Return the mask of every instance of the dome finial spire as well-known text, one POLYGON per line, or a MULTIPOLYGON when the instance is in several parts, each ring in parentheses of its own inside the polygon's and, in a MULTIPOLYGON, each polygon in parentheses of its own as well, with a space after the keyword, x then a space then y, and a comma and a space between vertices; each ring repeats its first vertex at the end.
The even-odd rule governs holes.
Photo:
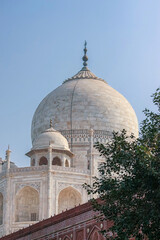
POLYGON ((53 128, 52 118, 51 120, 50 118, 50 128, 53 128))
POLYGON ((86 49, 87 43, 85 40, 84 47, 84 54, 83 59, 82 57, 84 67, 88 66, 87 65, 88 58, 86 54, 87 52, 87 47, 86 49))

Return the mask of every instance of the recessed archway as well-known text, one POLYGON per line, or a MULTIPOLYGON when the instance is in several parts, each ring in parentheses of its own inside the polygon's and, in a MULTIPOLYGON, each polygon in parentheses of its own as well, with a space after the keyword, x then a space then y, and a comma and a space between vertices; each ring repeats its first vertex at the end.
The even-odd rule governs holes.
POLYGON ((102 240, 103 238, 103 236, 98 232, 100 232, 100 228, 99 228, 96 226, 94 226, 89 235, 87 239, 88 240, 102 240))
POLYGON ((65 163, 65 167, 69 167, 69 162, 66 158, 65 163))
POLYGON ((15 205, 16 205, 15 220, 17 222, 35 221, 38 221, 39 217, 39 193, 33 188, 29 186, 25 186, 24 188, 20 190, 16 196, 15 205))
POLYGON ((42 156, 44 157, 41 157, 39 161, 39 165, 48 165, 48 161, 46 157, 42 156))
POLYGON ((59 213, 67 209, 70 209, 80 204, 81 204, 82 200, 81 195, 78 191, 71 187, 68 187, 64 189, 60 192, 58 199, 58 211, 59 213))
POLYGON ((52 161, 52 165, 62 166, 61 159, 58 157, 54 157, 52 161))

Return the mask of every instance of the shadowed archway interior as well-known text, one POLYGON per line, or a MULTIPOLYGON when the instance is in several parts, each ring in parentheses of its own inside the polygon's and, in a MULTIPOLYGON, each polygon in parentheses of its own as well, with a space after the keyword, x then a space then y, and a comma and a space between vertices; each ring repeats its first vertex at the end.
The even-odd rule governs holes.
POLYGON ((16 205, 15 217, 15 221, 18 222, 35 221, 37 221, 39 218, 39 193, 33 188, 29 186, 27 186, 25 187, 19 191, 16 197, 16 202, 15 207, 16 205))
POLYGON ((59 213, 67 209, 70 209, 80 204, 81 204, 82 200, 81 195, 78 191, 71 187, 68 187, 64 189, 60 192, 58 200, 58 211, 59 213))

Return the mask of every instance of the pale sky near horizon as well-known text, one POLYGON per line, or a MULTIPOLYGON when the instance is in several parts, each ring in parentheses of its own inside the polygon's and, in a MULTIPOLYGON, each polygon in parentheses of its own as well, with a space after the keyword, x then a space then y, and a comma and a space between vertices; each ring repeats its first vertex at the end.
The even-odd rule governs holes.
POLYGON ((4 158, 8 143, 12 151, 11 160, 15 162, 18 166, 25 166, 29 165, 29 158, 23 155, 31 149, 31 142, 30 133, 32 117, 38 105, 46 95, 60 85, 66 79, 74 75, 81 69, 82 65, 83 48, 84 40, 87 40, 88 56, 88 66, 91 71, 99 77, 103 78, 114 88, 126 97, 133 107, 140 123, 144 117, 142 111, 146 107, 154 109, 150 96, 160 85, 160 0, 154 0, 84 0, 0 0, 0 82, 1 86, 0 97, 0 157, 4 158))

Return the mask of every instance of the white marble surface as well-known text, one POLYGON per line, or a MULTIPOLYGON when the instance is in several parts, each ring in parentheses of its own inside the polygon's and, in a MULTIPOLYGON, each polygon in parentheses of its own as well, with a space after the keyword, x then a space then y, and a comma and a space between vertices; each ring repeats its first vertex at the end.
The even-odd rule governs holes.
POLYGON ((126 99, 119 93, 111 87, 105 82, 98 79, 87 79, 83 78, 81 79, 76 79, 67 81, 59 87, 46 96, 39 105, 33 117, 32 126, 32 141, 43 131, 49 127, 49 123, 50 119, 53 119, 54 128, 57 130, 63 130, 88 129, 92 128, 95 130, 104 130, 109 132, 123 130, 121 129, 126 129, 129 133, 133 133, 138 137, 138 123, 136 115, 132 107, 126 99))

